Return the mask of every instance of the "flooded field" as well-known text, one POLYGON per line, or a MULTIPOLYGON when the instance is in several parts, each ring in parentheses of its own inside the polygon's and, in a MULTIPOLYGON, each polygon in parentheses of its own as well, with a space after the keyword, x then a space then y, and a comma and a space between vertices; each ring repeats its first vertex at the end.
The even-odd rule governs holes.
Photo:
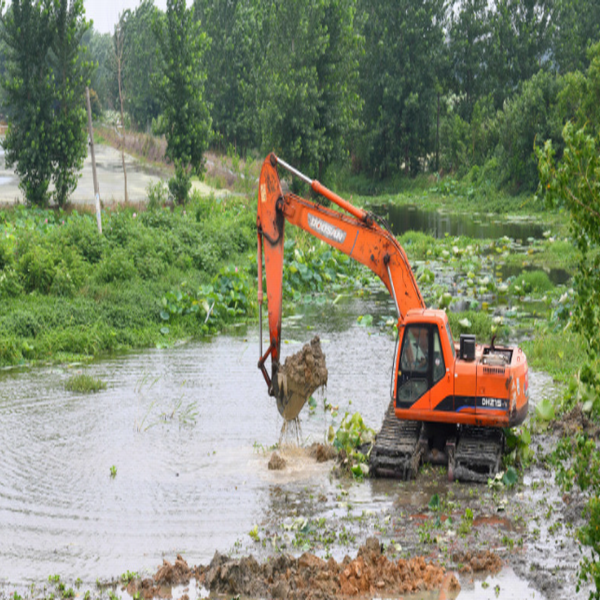
MULTIPOLYGON (((493 586, 500 585, 501 597, 547 597, 529 586, 530 569, 558 570, 568 590, 574 590, 573 570, 577 560, 572 541, 557 555, 548 529, 555 520, 534 521, 536 502, 560 502, 560 495, 545 488, 530 494, 547 476, 543 470, 529 472, 522 490, 511 494, 499 510, 495 494, 484 486, 448 484, 443 473, 433 470, 408 483, 380 480, 357 483, 332 475, 332 462, 318 463, 303 449, 281 450, 289 465, 282 472, 267 469, 271 448, 279 442, 282 420, 256 366, 259 334, 252 328, 199 343, 120 356, 85 367, 85 372, 106 381, 107 390, 84 396, 64 391, 65 380, 82 366, 10 370, 0 373, 0 529, 0 575, 4 593, 47 581, 49 575, 60 574, 63 580, 81 579, 89 587, 98 579, 113 579, 128 571, 153 572, 163 561, 181 553, 190 564, 208 563, 215 552, 266 557, 280 551, 299 553, 308 550, 340 560, 373 533, 402 552, 430 553, 446 561, 467 542, 443 528, 444 543, 432 542, 435 532, 423 524, 433 519, 427 508, 433 494, 452 499, 445 511, 457 520, 470 502, 478 521, 472 524, 485 544, 501 550, 508 566, 493 579, 463 577, 461 598, 498 597, 493 586), (333 533, 333 543, 320 543, 317 524, 333 533), (518 551, 521 557, 515 564, 508 555, 518 551)), ((390 334, 358 325, 357 317, 367 311, 390 313, 389 301, 347 299, 337 304, 301 308, 284 323, 285 357, 314 335, 308 324, 319 332, 330 373, 325 402, 319 396, 316 409, 301 412, 303 446, 324 441, 330 424, 338 425, 345 412, 360 411, 369 427, 378 428, 388 402, 394 341, 390 334)), ((532 372, 530 382, 533 399, 555 394, 551 378, 532 372)))

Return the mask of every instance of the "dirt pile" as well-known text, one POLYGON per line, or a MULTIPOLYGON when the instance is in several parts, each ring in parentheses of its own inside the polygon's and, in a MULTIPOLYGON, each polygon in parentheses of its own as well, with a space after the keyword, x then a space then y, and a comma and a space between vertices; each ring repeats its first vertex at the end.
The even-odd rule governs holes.
POLYGON ((337 457, 338 453, 335 447, 331 445, 327 444, 317 443, 313 443, 308 449, 310 456, 315 458, 316 462, 321 463, 333 460, 337 457))
POLYGON ((460 569, 460 573, 474 573, 478 572, 495 573, 500 571, 503 563, 500 557, 496 554, 488 550, 475 553, 469 552, 462 554, 453 555, 453 561, 459 565, 463 565, 460 569))
POLYGON ((295 600, 318 600, 335 597, 388 596, 444 588, 451 591, 459 590, 458 581, 453 574, 446 574, 444 568, 437 564, 429 563, 422 557, 409 559, 391 560, 382 554, 380 543, 376 538, 369 538, 353 560, 347 557, 339 564, 332 557, 327 561, 307 552, 298 558, 285 554, 278 555, 262 565, 251 556, 238 559, 232 559, 217 552, 209 565, 190 568, 179 555, 173 566, 165 560, 153 579, 130 584, 129 594, 139 591, 145 599, 151 598, 154 591, 158 597, 163 586, 187 583, 192 577, 213 593, 255 597, 288 598, 295 600))
POLYGON ((315 336, 309 344, 304 345, 302 350, 291 356, 286 358, 284 365, 280 368, 278 376, 282 393, 277 402, 279 411, 286 420, 295 419, 310 396, 319 388, 327 384, 328 374, 326 366, 325 356, 321 348, 319 337, 315 336))
POLYGON ((280 456, 276 451, 271 456, 268 465, 268 470, 281 470, 285 468, 286 464, 285 459, 280 456))
POLYGON ((572 436, 581 432, 593 437, 598 437, 600 433, 600 428, 590 420, 587 417, 583 412, 581 404, 576 404, 571 410, 552 422, 553 429, 561 435, 572 436))

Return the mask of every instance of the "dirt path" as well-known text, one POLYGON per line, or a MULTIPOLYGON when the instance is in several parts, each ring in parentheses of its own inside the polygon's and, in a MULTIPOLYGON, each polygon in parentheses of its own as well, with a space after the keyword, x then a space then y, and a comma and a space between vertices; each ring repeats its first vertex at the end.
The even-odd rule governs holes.
MULTIPOLYGON (((119 203, 124 202, 124 184, 120 152, 111 146, 96 144, 95 149, 101 200, 106 204, 119 203)), ((168 170, 150 166, 145 166, 134 158, 126 154, 126 163, 128 183, 128 195, 130 203, 142 203, 147 201, 147 189, 150 184, 154 184, 169 177, 168 170)), ((4 150, 0 147, 0 205, 8 205, 23 201, 23 195, 19 187, 19 180, 13 170, 6 168, 4 158, 4 150)), ((94 205, 93 180, 90 155, 85 161, 77 187, 70 199, 73 204, 80 205, 94 205)), ((206 196, 211 192, 218 196, 228 193, 227 190, 216 190, 202 182, 195 181, 192 186, 206 196)))

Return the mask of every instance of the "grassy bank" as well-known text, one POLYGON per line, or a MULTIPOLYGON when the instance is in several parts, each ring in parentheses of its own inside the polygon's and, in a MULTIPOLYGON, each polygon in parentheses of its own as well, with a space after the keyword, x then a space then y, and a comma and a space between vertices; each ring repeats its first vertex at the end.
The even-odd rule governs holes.
POLYGON ((255 308, 250 290, 254 288, 255 266, 250 257, 255 245, 255 211, 245 199, 235 198, 219 201, 195 196, 185 209, 160 209, 137 214, 132 208, 103 212, 103 236, 98 235, 94 219, 90 215, 20 208, 0 213, 0 296, 3 308, 0 318, 0 365, 41 360, 71 360, 112 351, 171 343, 176 340, 206 335, 219 330, 236 320, 253 318, 255 308), (196 318, 182 318, 188 312, 196 318))
MULTIPOLYGON (((171 345, 181 340, 199 338, 256 318, 255 194, 217 199, 195 195, 185 208, 157 208, 136 213, 134 208, 120 208, 103 213, 104 236, 98 236, 93 215, 19 207, 0 213, 0 364, 11 365, 41 361, 70 361, 128 349, 171 345)), ((571 300, 566 287, 551 282, 545 270, 556 267, 572 273, 578 258, 569 240, 558 236, 559 227, 551 227, 546 238, 523 247, 509 239, 481 240, 450 236, 439 240, 423 233, 410 232, 400 237, 428 306, 449 309, 455 337, 466 331, 485 341, 495 334, 501 341, 534 339, 526 345, 532 367, 547 369, 562 380, 578 369, 579 361, 561 361, 558 354, 571 300), (547 332, 531 334, 531 318, 550 320, 547 332), (512 267, 506 275, 500 272, 504 265, 512 267), (518 332, 520 326, 527 328, 524 337, 518 332)), ((297 228, 287 228, 284 274, 284 298, 292 302, 336 302, 340 294, 382 289, 370 271, 297 228)), ((371 326, 386 326, 375 321, 371 326)))

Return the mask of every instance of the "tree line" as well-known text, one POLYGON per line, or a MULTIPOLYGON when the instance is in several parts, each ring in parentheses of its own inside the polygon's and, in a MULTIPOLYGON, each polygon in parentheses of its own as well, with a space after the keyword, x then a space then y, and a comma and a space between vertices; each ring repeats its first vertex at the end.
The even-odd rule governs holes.
MULTIPOLYGON (((291 3, 280 0, 193 0, 194 18, 208 38, 199 67, 205 75, 204 95, 212 122, 212 144, 224 150, 231 145, 241 154, 256 148, 263 153, 274 149, 305 170, 320 177, 330 164, 351 163, 353 170, 372 178, 385 178, 400 171, 409 174, 432 170, 485 177, 514 191, 532 191, 538 183, 534 144, 550 139, 560 147, 562 125, 574 117, 572 107, 558 99, 568 73, 584 73, 590 64, 589 48, 600 39, 600 4, 594 0, 473 0, 301 0, 291 3)), ((156 39, 152 31, 153 15, 160 12, 150 0, 143 0, 137 8, 122 15, 125 38, 125 64, 123 74, 127 110, 135 127, 148 130, 161 121, 161 109, 151 82, 156 64, 156 39)), ((90 32, 90 53, 99 65, 93 84, 104 107, 115 106, 116 81, 110 50, 112 37, 90 32)))
POLYGON ((465 175, 519 192, 535 190, 539 180, 534 146, 551 139, 558 158, 563 150, 562 127, 577 116, 577 95, 594 55, 593 45, 600 40, 600 4, 595 0, 428 0, 189 0, 170 0, 164 13, 148 0, 123 13, 113 35, 97 33, 86 20, 81 0, 14 0, 2 13, 3 110, 13 126, 5 142, 9 162, 22 153, 30 157, 16 164, 28 198, 35 202, 48 198, 48 191, 35 182, 56 180, 55 199, 60 203, 69 194, 80 155, 82 84, 89 82, 97 111, 119 108, 119 70, 125 110, 132 127, 167 135, 168 156, 176 165, 175 195, 184 197, 192 173, 202 174, 202 153, 209 145, 225 150, 232 146, 238 153, 275 151, 310 174, 322 177, 330 165, 345 166, 375 181, 400 173, 411 175, 426 171, 465 175), (55 125, 35 147, 19 136, 27 122, 34 126, 40 118, 55 125), (43 169, 31 169, 40 154, 52 156, 64 136, 68 157, 56 157, 43 169), (17 32, 28 26, 38 43, 29 48, 17 32), (60 96, 60 80, 74 89, 68 99, 60 96), (118 35, 122 45, 122 60, 119 69, 115 51, 118 35), (60 32, 60 10, 73 30, 60 32), (33 92, 33 82, 47 82, 33 92), (38 115, 41 104, 49 115, 38 115))

